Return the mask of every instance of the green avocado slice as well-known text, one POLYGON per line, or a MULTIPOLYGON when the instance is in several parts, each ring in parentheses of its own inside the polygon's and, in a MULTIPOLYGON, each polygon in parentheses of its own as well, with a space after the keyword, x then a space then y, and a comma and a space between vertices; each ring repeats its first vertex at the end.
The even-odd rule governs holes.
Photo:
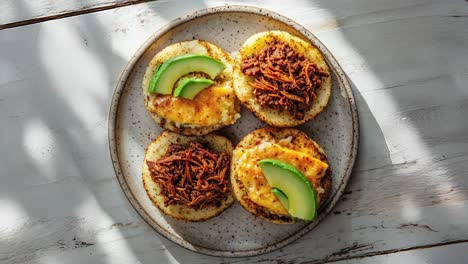
POLYGON ((278 189, 273 187, 271 191, 279 200, 281 203, 285 208, 287 211, 289 208, 289 202, 287 197, 282 191, 278 189))
POLYGON ((202 72, 208 75, 213 79, 226 68, 225 64, 206 55, 194 54, 186 54, 174 57, 166 61, 158 67, 153 75, 148 88, 149 92, 169 95, 172 94, 174 84, 183 76, 192 72, 202 72))
MULTIPOLYGON (((271 192, 279 199, 282 204, 286 209, 287 211, 289 208, 289 202, 287 196, 280 190, 276 188, 272 188, 271 192)), ((292 217, 293 224, 294 223, 298 222, 296 221, 298 220, 294 217, 292 217)))
POLYGON ((178 86, 177 87, 174 92, 174 96, 181 97, 189 99, 193 99, 196 95, 204 89, 212 85, 214 82, 211 80, 203 78, 185 78, 180 81, 178 86))
POLYGON ((261 168, 263 173, 271 187, 278 189, 287 197, 288 203, 288 211, 291 216, 309 221, 315 219, 316 215, 316 195, 310 183, 302 173, 294 167, 281 161, 273 159, 264 159, 258 162, 258 163, 261 168))

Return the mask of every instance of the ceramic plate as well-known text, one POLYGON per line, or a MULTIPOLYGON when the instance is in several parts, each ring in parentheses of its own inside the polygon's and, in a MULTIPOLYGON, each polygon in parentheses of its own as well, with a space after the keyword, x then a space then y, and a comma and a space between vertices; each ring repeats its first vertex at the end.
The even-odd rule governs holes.
MULTIPOLYGON (((199 11, 175 20, 155 33, 136 53, 130 61, 122 74, 114 93, 109 115, 109 140, 111 156, 116 174, 124 192, 137 211, 156 231, 176 243, 188 249, 210 255, 229 257, 258 255, 277 249, 298 239, 319 224, 334 206, 343 192, 349 178, 356 155, 358 140, 358 125, 357 114, 352 92, 341 68, 335 59, 320 41, 308 30, 287 18, 266 10, 242 6, 224 6, 199 11), (205 40, 227 50, 234 57, 242 44, 252 34, 267 30, 283 30, 313 43, 323 54, 330 68, 332 76, 332 96, 326 109, 314 119, 299 127, 322 146, 328 156, 333 179, 332 190, 327 202, 320 212, 317 219, 310 223, 300 223, 292 225, 277 225, 266 222, 248 213, 236 202, 219 216, 205 222, 197 223, 190 223, 174 220, 162 214, 149 200, 142 185, 141 170, 146 147, 163 131, 150 117, 146 111, 141 93, 141 83, 145 69, 151 58, 164 47, 177 42, 195 39, 205 40)), ((266 126, 244 108, 241 113, 242 117, 232 126, 218 131, 236 143, 252 130, 266 126)))

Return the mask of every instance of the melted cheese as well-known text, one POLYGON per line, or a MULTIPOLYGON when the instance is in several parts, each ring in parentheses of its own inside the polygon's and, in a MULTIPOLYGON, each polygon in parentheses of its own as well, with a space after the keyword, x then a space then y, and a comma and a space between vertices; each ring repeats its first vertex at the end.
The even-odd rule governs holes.
POLYGON ((231 88, 225 87, 213 86, 203 90, 192 100, 179 97, 152 94, 151 104, 149 108, 150 111, 159 115, 160 116, 172 121, 183 124, 190 124, 200 126, 208 126, 220 123, 228 124, 232 123, 236 113, 235 106, 235 96, 231 88))
POLYGON ((278 214, 288 215, 287 211, 273 193, 271 193, 271 189, 259 166, 257 164, 260 160, 268 158, 275 159, 285 162, 293 166, 303 173, 312 185, 316 192, 320 192, 320 181, 329 165, 305 153, 300 152, 285 148, 273 143, 264 142, 251 149, 245 150, 241 153, 238 166, 236 171, 239 178, 247 188, 247 193, 250 199, 255 203, 261 206, 265 207, 278 214))
MULTIPOLYGON (((201 40, 194 40, 181 42, 167 46, 153 57, 147 67, 142 83, 142 90, 145 101, 145 105, 148 111, 158 118, 157 123, 161 118, 174 124, 177 127, 198 128, 232 124, 240 117, 239 113, 240 109, 232 85, 232 60, 230 55, 217 46, 201 40), (203 90, 192 100, 153 93, 148 93, 148 88, 154 73, 159 65, 176 56, 190 53, 206 55, 224 63, 226 67, 214 80, 215 83, 210 87, 203 90)), ((205 77, 206 75, 194 72, 183 77, 205 77)))

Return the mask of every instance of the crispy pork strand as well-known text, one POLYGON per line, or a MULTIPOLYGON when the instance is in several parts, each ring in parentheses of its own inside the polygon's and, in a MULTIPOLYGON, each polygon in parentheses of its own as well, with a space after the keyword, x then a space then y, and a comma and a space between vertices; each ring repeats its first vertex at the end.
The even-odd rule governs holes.
POLYGON ((297 52, 285 42, 279 41, 274 41, 267 45, 258 53, 244 59, 241 65, 241 71, 246 75, 255 77, 253 82, 249 83, 254 89, 254 95, 257 101, 263 106, 267 106, 280 111, 286 111, 298 120, 302 119, 316 97, 316 91, 322 83, 321 78, 330 76, 327 71, 320 68, 314 63, 302 54, 297 52))
POLYGON ((196 142, 192 142, 188 147, 175 144, 171 145, 163 158, 155 162, 147 161, 148 166, 153 180, 161 186, 161 193, 165 198, 165 206, 173 204, 185 205, 197 209, 205 208, 211 206, 219 206, 222 200, 226 200, 229 191, 228 186, 230 158, 226 153, 212 153, 200 143, 196 142))

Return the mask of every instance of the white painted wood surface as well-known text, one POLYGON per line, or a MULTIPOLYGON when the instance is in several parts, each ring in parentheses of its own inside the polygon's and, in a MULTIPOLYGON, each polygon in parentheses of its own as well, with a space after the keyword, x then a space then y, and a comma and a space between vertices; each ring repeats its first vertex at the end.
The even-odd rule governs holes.
POLYGON ((459 243, 461 244, 447 245, 437 247, 414 250, 389 254, 384 255, 346 260, 334 262, 336 264, 376 264, 374 263, 389 264, 401 263, 422 264, 445 263, 466 263, 468 246, 468 243, 459 243))
POLYGON ((373 1, 369 0, 289 1, 240 1, 231 3, 255 5, 279 12, 306 26, 331 50, 343 67, 353 85, 361 120, 361 139, 358 160, 346 194, 333 213, 317 228, 293 244, 275 252, 257 257, 237 259, 223 259, 196 254, 175 245, 157 234, 142 221, 126 200, 115 178, 109 157, 107 142, 107 113, 114 86, 122 69, 142 42, 171 19, 198 9, 221 5, 224 1, 189 1, 151 2, 0 31, 0 213, 0 263, 219 263, 322 262, 390 253, 399 250, 416 249, 400 253, 352 260, 348 263, 411 262, 416 258, 429 263, 441 254, 445 263, 456 263, 467 258, 466 243, 421 250, 415 248, 456 241, 468 241, 468 103, 468 2, 456 0, 439 1, 419 0, 373 1))
POLYGON ((108 8, 115 5, 131 2, 135 2, 139 0, 81 0, 77 1, 61 0, 33 0, 35 1, 27 0, 2 0, 0 3, 0 25, 13 23, 26 20, 42 18, 51 16, 55 16, 77 11, 100 8, 108 8))

